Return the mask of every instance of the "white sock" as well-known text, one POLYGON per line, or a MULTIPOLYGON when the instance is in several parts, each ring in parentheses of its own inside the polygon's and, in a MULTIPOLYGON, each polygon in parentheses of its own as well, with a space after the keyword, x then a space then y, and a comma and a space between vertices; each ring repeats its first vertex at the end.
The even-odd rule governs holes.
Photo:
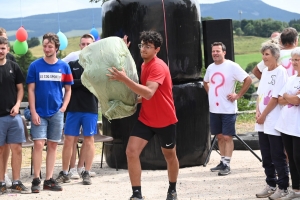
POLYGON ((225 156, 221 156, 221 162, 224 163, 224 160, 225 156))
POLYGON ((226 157, 226 155, 224 158, 224 162, 223 163, 229 167, 230 167, 230 163, 231 157, 226 157))

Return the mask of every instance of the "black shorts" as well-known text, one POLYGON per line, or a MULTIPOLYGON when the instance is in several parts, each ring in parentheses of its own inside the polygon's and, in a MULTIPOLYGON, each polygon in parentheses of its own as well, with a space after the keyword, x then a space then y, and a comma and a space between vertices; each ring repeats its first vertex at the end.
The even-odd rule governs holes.
POLYGON ((160 144, 162 148, 171 149, 172 149, 175 147, 176 143, 176 124, 172 124, 166 127, 160 128, 156 128, 150 127, 137 120, 131 133, 130 136, 135 136, 141 138, 145 140, 150 141, 152 137, 156 134, 158 136, 160 144))

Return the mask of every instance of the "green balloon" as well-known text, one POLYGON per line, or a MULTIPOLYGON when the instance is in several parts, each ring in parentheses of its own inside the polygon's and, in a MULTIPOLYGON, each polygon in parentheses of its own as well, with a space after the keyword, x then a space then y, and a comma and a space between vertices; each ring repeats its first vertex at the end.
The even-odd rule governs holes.
POLYGON ((19 42, 21 41, 16 40, 13 45, 13 49, 15 53, 15 54, 19 55, 23 55, 27 53, 28 49, 28 45, 26 40, 23 42, 19 42))

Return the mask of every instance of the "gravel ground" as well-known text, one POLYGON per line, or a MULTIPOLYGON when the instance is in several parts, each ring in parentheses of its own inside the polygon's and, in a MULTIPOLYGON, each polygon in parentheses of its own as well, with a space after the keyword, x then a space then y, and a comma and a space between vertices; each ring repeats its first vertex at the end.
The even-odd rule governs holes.
MULTIPOLYGON (((220 157, 215 151, 213 151, 209 162, 206 167, 198 166, 180 169, 177 186, 178 200, 223 200, 227 199, 234 200, 251 200, 256 199, 255 194, 265 186, 265 178, 261 162, 248 151, 234 151, 231 166, 232 173, 230 175, 221 177, 215 172, 210 172, 210 168, 218 164, 220 157)), ((74 180, 70 183, 63 184, 63 192, 42 191, 38 194, 12 194, 10 193, 0 196, 0 200, 15 199, 25 200, 32 199, 67 199, 74 200, 78 199, 89 200, 114 200, 118 199, 127 200, 131 194, 131 189, 130 182, 127 170, 120 169, 118 172, 104 164, 104 168, 100 169, 100 156, 96 156, 92 171, 98 173, 96 177, 92 178, 93 184, 89 186, 82 185, 80 180, 74 180)), ((168 185, 167 170, 144 170, 142 173, 142 192, 146 200, 162 200, 166 199, 166 194, 168 185)), ((22 168, 21 174, 24 185, 30 188, 31 184, 30 168, 22 168)), ((59 172, 62 165, 58 162, 55 169, 55 177, 59 172)), ((259 156, 261 151, 255 151, 259 156)), ((42 173, 43 178, 46 175, 42 173)))

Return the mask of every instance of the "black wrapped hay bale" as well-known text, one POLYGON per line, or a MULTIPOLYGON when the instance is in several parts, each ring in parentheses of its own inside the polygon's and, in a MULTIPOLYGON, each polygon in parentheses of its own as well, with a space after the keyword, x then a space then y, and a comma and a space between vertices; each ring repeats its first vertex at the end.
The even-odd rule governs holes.
MULTIPOLYGON (((185 167, 201 165, 203 164, 207 155, 210 145, 208 100, 206 91, 200 82, 192 82, 173 86, 173 94, 178 121, 177 128, 177 154, 179 161, 181 167, 185 167)), ((127 163, 125 151, 130 132, 138 116, 139 108, 137 112, 132 116, 126 118, 108 121, 107 119, 103 118, 103 131, 105 135, 113 136, 116 141, 122 141, 122 144, 115 144, 113 147, 108 145, 105 149, 105 153, 107 164, 111 167, 115 167, 113 150, 117 158, 118 168, 127 169, 127 163)), ((151 170, 160 169, 166 169, 166 162, 162 154, 160 145, 157 138, 155 136, 146 146, 142 153, 140 158, 141 160, 142 169, 147 169, 151 170)))

